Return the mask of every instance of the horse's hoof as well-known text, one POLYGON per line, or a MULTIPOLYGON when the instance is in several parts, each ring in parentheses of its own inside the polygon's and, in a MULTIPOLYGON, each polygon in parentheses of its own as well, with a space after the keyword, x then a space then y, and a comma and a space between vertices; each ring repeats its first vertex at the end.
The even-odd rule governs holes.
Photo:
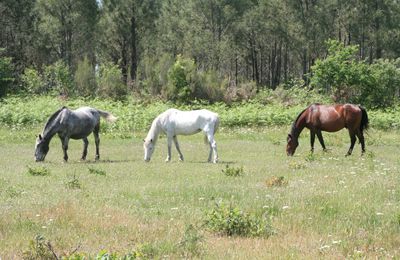
POLYGON ((179 161, 183 162, 184 160, 184 158, 182 157, 178 159, 180 160, 179 161))

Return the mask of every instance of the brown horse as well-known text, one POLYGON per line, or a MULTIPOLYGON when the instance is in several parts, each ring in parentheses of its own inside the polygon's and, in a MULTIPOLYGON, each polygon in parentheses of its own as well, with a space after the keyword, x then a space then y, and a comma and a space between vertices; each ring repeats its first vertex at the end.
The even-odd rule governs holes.
POLYGON ((334 132, 338 131, 344 128, 348 129, 351 141, 351 144, 346 156, 351 154, 355 144, 357 136, 361 144, 362 152, 363 154, 365 151, 365 146, 363 130, 368 128, 368 116, 366 110, 360 106, 351 104, 335 105, 330 105, 312 104, 300 113, 292 126, 291 131, 288 135, 286 151, 288 156, 293 156, 298 145, 298 138, 300 134, 305 127, 310 129, 311 152, 314 152, 314 147, 315 135, 317 135, 319 141, 324 151, 326 151, 326 149, 321 131, 334 132))

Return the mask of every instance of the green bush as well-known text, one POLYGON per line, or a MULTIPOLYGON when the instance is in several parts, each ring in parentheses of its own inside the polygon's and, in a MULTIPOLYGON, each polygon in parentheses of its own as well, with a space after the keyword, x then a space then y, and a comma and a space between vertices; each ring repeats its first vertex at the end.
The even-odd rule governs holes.
POLYGON ((106 63, 99 66, 98 85, 98 96, 104 98, 109 98, 115 100, 120 100, 125 99, 127 92, 127 88, 122 80, 122 75, 120 70, 117 65, 110 63, 106 63))
POLYGON ((74 79, 75 85, 76 87, 75 92, 81 96, 85 97, 94 96, 96 93, 96 81, 95 72, 93 67, 90 63, 87 57, 85 57, 82 61, 78 62, 77 69, 75 73, 74 79))
POLYGON ((198 75, 196 69, 196 65, 192 59, 185 58, 180 55, 178 55, 175 62, 169 70, 168 73, 168 85, 165 93, 168 100, 172 100, 174 102, 186 103, 194 98, 194 94, 198 87, 198 75))
POLYGON ((244 172, 243 166, 239 167, 229 167, 229 165, 226 165, 225 169, 222 170, 222 174, 223 172, 226 176, 237 177, 241 176, 245 173, 244 172))
POLYGON ((42 166, 34 167, 27 166, 28 168, 28 174, 34 176, 45 176, 50 175, 50 170, 47 168, 42 166))
POLYGON ((225 206, 221 204, 216 204, 216 206, 207 213, 205 223, 206 227, 213 231, 217 232, 223 235, 232 236, 263 236, 270 237, 273 233, 272 227, 269 220, 266 215, 260 215, 252 214, 244 212, 238 208, 231 205, 229 206, 225 206))
MULTIPOLYGON (((7 92, 10 86, 13 81, 12 72, 11 58, 9 57, 0 57, 0 97, 3 97, 7 92)), ((0 49, 0 55, 1 53, 3 49, 0 49)))
POLYGON ((37 70, 29 68, 25 68, 23 75, 21 76, 21 80, 25 89, 30 93, 35 94, 40 94, 44 92, 44 85, 43 80, 40 74, 37 70))
POLYGON ((73 93, 74 86, 73 79, 68 66, 64 62, 60 60, 53 64, 45 67, 44 70, 43 78, 45 85, 45 92, 48 93, 52 92, 53 93, 69 94, 73 93))

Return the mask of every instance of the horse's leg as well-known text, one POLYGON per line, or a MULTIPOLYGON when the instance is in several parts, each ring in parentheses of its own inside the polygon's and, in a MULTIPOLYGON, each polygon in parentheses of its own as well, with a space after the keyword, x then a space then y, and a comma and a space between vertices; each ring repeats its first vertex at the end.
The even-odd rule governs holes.
POLYGON ((211 148, 214 154, 214 158, 213 163, 217 163, 218 161, 217 147, 216 142, 212 133, 213 131, 213 130, 207 133, 207 138, 210 144, 210 154, 211 152, 211 148))
POLYGON ((82 155, 81 160, 86 160, 87 152, 88 145, 89 143, 87 137, 86 137, 82 139, 83 141, 83 151, 82 155))
POLYGON ((356 141, 356 137, 355 133, 354 133, 350 131, 349 132, 350 137, 351 141, 351 144, 349 149, 346 155, 347 156, 351 155, 356 141))
POLYGON ((165 162, 169 162, 171 159, 171 153, 172 139, 173 139, 171 135, 169 134, 167 134, 167 157, 165 161, 165 162))
POLYGON ((177 138, 176 134, 174 137, 173 135, 173 140, 176 148, 179 154, 179 160, 182 161, 184 160, 183 154, 181 152, 177 138))
POLYGON ((358 131, 356 134, 361 144, 362 154, 366 153, 365 152, 365 141, 364 136, 362 131, 358 131))
POLYGON ((316 133, 319 141, 323 149, 323 151, 327 151, 327 150, 325 146, 323 138, 322 133, 319 129, 316 133))
POLYGON ((61 137, 60 135, 61 143, 62 143, 62 147, 64 155, 64 161, 67 162, 68 160, 68 156, 67 151, 68 149, 69 137, 61 137))
POLYGON ((93 131, 94 139, 95 139, 96 153, 95 160, 99 160, 100 159, 99 150, 100 139, 99 136, 99 125, 97 125, 93 131))
POLYGON ((311 130, 310 131, 310 137, 311 153, 315 152, 314 151, 314 147, 315 137, 315 132, 311 130))

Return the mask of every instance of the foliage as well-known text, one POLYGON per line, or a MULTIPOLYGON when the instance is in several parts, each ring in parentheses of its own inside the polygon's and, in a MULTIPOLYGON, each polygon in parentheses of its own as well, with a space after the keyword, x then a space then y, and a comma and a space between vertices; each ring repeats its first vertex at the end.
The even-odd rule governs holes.
MULTIPOLYGON (((2 55, 0 57, 0 97, 3 97, 7 92, 10 86, 13 81, 12 72, 12 62, 11 64, 12 59, 9 57, 2 57, 2 55)), ((4 50, 0 48, 0 53, 1 55, 4 50)))
POLYGON ((183 57, 182 55, 178 55, 175 62, 169 70, 168 73, 168 86, 166 90, 166 97, 174 102, 186 103, 194 98, 194 94, 198 88, 197 82, 198 75, 196 70, 196 66, 193 60, 188 58, 183 57))
POLYGON ((73 177, 65 182, 65 186, 70 189, 81 189, 82 186, 80 181, 78 177, 77 178, 75 174, 74 173, 73 177))
POLYGON ((280 177, 273 176, 269 178, 264 182, 266 183, 267 187, 277 187, 286 186, 288 183, 287 179, 286 181, 284 177, 285 176, 278 176, 280 177))
POLYGON ((95 95, 97 86, 96 85, 96 80, 94 68, 87 57, 84 58, 84 59, 79 62, 78 63, 74 78, 75 86, 76 86, 75 91, 77 95, 85 97, 93 96, 95 95))
POLYGON ((206 227, 213 231, 217 232, 223 235, 232 236, 264 236, 268 237, 273 234, 273 230, 267 215, 260 215, 249 213, 244 212, 240 209, 231 205, 227 206, 220 204, 216 204, 214 208, 207 212, 205 222, 206 227))
POLYGON ((27 166, 28 167, 28 171, 27 174, 34 176, 45 176, 50 175, 50 170, 47 168, 43 166, 39 166, 35 167, 27 166))
POLYGON ((69 68, 63 61, 59 60, 53 64, 49 65, 44 68, 44 72, 42 76, 45 86, 45 93, 70 94, 73 94, 74 85, 72 76, 70 72, 69 68))
POLYGON ((90 174, 100 175, 102 176, 106 176, 106 171, 101 169, 97 169, 92 167, 88 167, 88 170, 90 174))
POLYGON ((227 176, 235 177, 242 176, 244 173, 243 166, 239 167, 231 167, 228 165, 226 165, 225 169, 222 170, 222 174, 223 173, 227 176))
POLYGON ((51 246, 50 242, 46 241, 46 239, 41 235, 36 235, 34 240, 30 241, 28 250, 24 251, 23 254, 23 259, 28 260, 37 260, 35 259, 51 260, 55 258, 53 253, 51 250, 51 246))
POLYGON ((182 256, 187 259, 188 258, 192 258, 201 255, 203 249, 202 246, 204 239, 203 235, 200 234, 198 229, 192 224, 190 224, 186 226, 183 236, 180 242, 179 241, 179 245, 183 250, 183 254, 182 256))
POLYGON ((30 68, 26 68, 23 75, 21 76, 21 80, 26 89, 29 93, 36 94, 40 94, 44 92, 44 83, 42 78, 38 71, 34 69, 30 68))
POLYGON ((371 107, 389 107, 394 105, 398 97, 400 78, 400 62, 379 59, 370 65, 363 61, 356 60, 356 54, 358 50, 358 46, 345 46, 337 41, 331 40, 327 42, 329 48, 327 57, 323 60, 319 59, 312 68, 311 85, 322 90, 327 94, 332 94, 335 102, 344 102, 361 103, 366 106, 371 107))
POLYGON ((122 76, 120 71, 117 66, 110 63, 105 63, 99 67, 98 78, 98 96, 102 98, 109 98, 115 100, 119 100, 124 99, 127 92, 127 88, 122 81, 122 76))

